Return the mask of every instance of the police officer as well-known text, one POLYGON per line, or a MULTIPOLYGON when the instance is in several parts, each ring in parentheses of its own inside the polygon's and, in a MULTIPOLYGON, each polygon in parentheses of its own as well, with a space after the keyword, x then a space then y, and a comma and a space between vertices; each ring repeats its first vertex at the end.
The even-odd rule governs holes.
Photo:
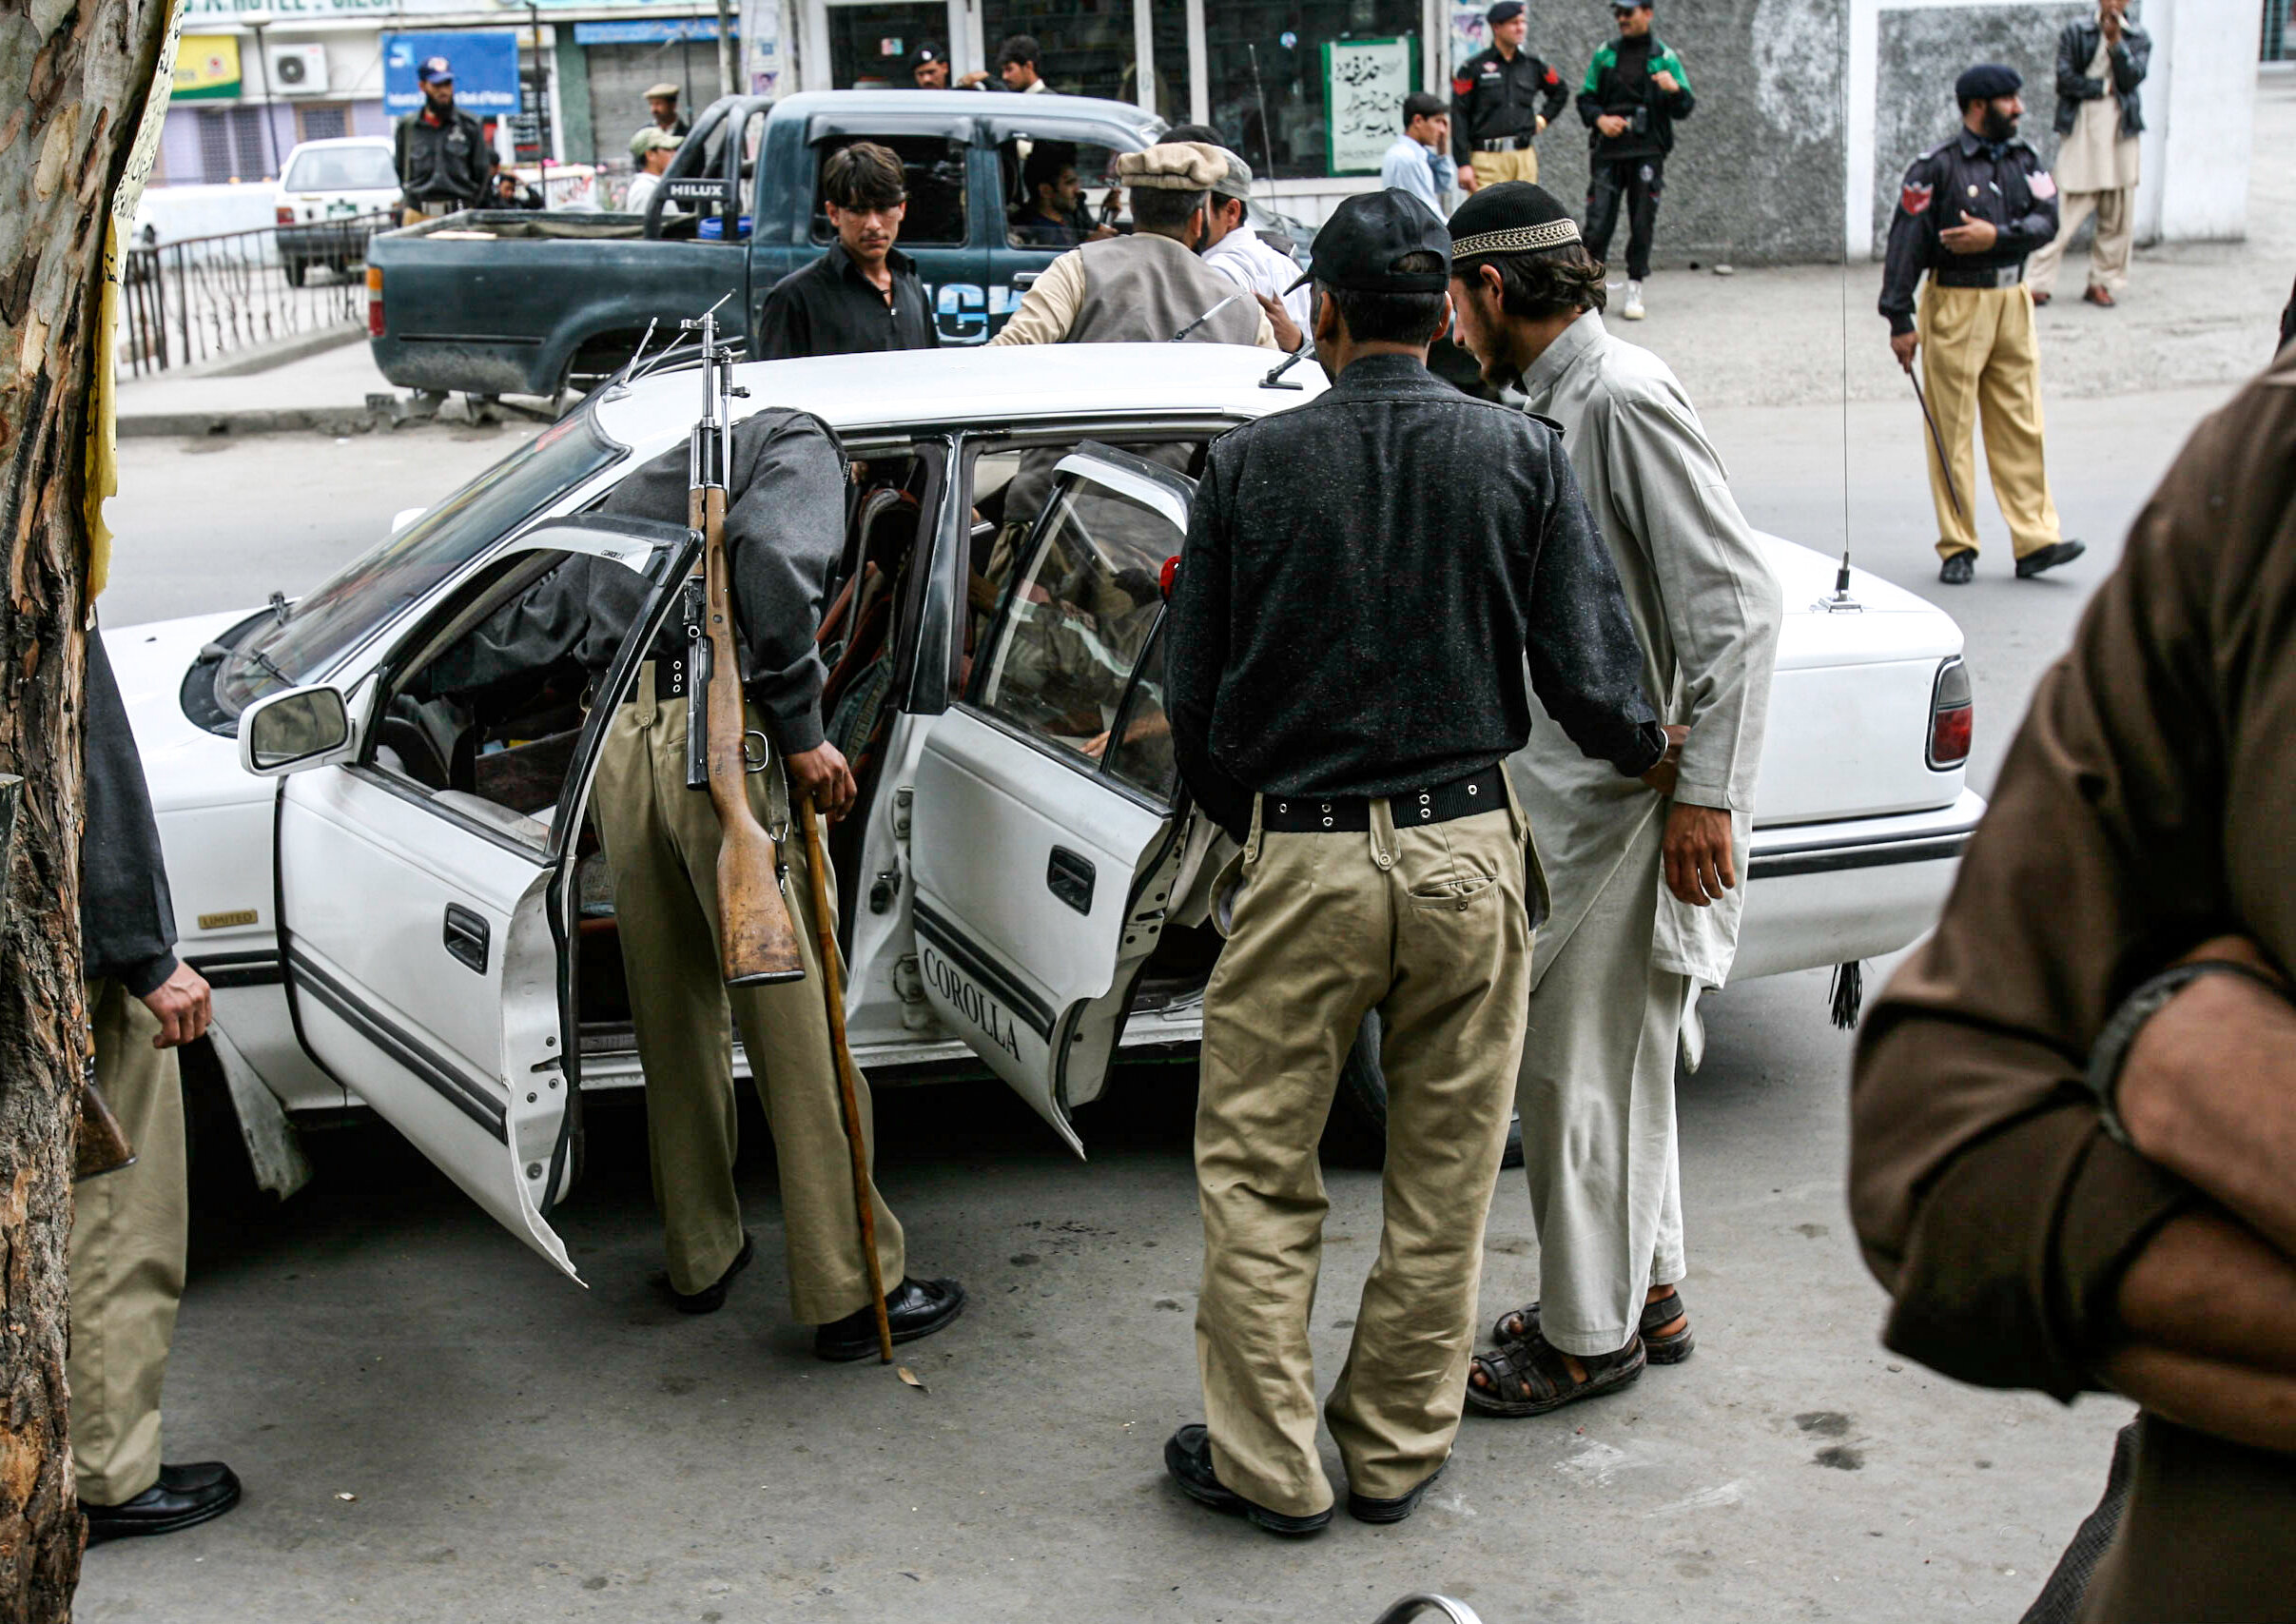
POLYGON ((1367 1011, 1382 1011, 1390 1098, 1383 1232, 1326 1419, 1347 1467, 1350 1513, 1371 1523, 1403 1520, 1446 1463, 1463 1407, 1485 1221, 1506 1137, 1527 999, 1534 895, 1527 823, 1499 764, 1528 737, 1530 688, 1579 749, 1630 777, 1660 769, 1668 747, 1641 686, 1642 656, 1618 577, 1552 424, 1459 393, 1426 370, 1427 344, 1450 327, 1450 233, 1416 198, 1397 189, 1348 198, 1313 243, 1315 355, 1335 384, 1317 400, 1233 431, 1210 446, 1168 616, 1167 701, 1178 764, 1197 806, 1243 845, 1214 887, 1227 939, 1206 993, 1196 1152, 1206 1254, 1196 1333, 1208 1421, 1180 1428, 1166 1444, 1166 1467, 1190 1497, 1281 1535, 1312 1534, 1331 1521, 1334 1496, 1318 1458, 1309 1334, 1326 1201, 1316 1155, 1344 1057, 1367 1011))
POLYGON ((399 119, 395 131, 395 168, 402 190, 402 225, 485 205, 496 159, 479 120, 455 106, 453 70, 446 57, 433 56, 419 64, 417 76, 424 96, 423 108, 399 119))
POLYGON ((1452 81, 1451 140, 1462 189, 1471 192, 1479 185, 1509 180, 1537 181, 1539 168, 1533 141, 1563 108, 1568 93, 1560 75, 1541 59, 1523 49, 1528 24, 1524 0, 1496 0, 1486 15, 1494 43, 1461 66, 1452 81))
POLYGON ((2013 68, 1988 64, 1967 68, 1955 85, 1964 128, 1915 162, 1906 173, 1890 231, 1879 313, 1890 323, 1892 353, 1910 374, 1918 348, 1935 435, 1928 460, 1943 583, 1971 581, 1979 543, 1975 530, 1972 437, 1982 412, 1987 460, 1997 502, 2010 527, 2019 578, 2031 577, 2082 556, 2083 543, 2063 538, 2046 478, 2033 307, 2023 279, 2028 256, 2053 238, 2058 226, 2057 189, 2034 150, 2017 136, 2022 78, 2013 68), (1929 279, 1916 309, 1916 287, 1926 270, 1929 279))
POLYGON ((1643 283, 1648 279, 1656 216, 1664 186, 1664 166, 1674 145, 1673 123, 1690 115, 1696 103, 1683 60, 1653 33, 1650 0, 1614 0, 1611 10, 1620 33, 1594 52, 1575 105, 1589 131, 1589 177, 1585 241, 1591 256, 1605 262, 1623 204, 1628 219, 1627 277, 1618 315, 1630 322, 1644 320, 1643 283))

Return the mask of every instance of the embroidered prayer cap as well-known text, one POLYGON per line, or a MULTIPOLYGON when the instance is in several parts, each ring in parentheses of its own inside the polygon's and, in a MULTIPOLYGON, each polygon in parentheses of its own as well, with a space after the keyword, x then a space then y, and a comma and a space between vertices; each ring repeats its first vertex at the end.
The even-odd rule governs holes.
POLYGON ((1453 264, 1471 259, 1557 248, 1581 241, 1579 229, 1569 211, 1545 188, 1529 182, 1508 182, 1477 187, 1450 217, 1453 264))

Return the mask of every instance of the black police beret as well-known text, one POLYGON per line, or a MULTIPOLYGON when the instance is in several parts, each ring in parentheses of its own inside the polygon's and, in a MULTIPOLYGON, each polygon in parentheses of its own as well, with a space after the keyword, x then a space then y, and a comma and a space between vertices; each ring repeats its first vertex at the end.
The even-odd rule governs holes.
POLYGON ((1974 100, 1990 100, 2015 94, 2021 89, 2022 77, 2014 68, 1998 64, 1980 64, 1970 68, 1960 74, 1955 85, 1955 105, 1964 106, 1974 100))
POLYGON ((1497 0, 1487 11, 1487 23, 1493 26, 1511 20, 1524 14, 1527 10, 1525 0, 1497 0))
POLYGON ((1450 218, 1453 264, 1472 258, 1550 249, 1582 241, 1572 213, 1546 189, 1528 182, 1507 182, 1477 187, 1450 218))

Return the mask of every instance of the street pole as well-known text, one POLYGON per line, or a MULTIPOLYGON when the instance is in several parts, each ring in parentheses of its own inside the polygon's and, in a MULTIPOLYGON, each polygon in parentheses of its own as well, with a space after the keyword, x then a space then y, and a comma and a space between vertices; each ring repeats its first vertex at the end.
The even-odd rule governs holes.
POLYGON ((716 43, 721 97, 736 94, 736 62, 732 20, 728 0, 716 0, 717 36, 716 43))
POLYGON ((282 173, 272 112, 272 90, 264 37, 265 22, 259 20, 252 23, 256 43, 256 55, 263 79, 263 96, 259 104, 264 133, 265 147, 270 158, 272 176, 276 178, 282 173))

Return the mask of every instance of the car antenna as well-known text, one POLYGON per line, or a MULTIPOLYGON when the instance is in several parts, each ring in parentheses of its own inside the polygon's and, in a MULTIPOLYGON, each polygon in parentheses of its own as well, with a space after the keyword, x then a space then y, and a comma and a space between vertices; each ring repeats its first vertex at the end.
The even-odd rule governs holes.
POLYGON ((1860 612, 1863 605, 1850 594, 1851 574, 1848 551, 1845 547, 1837 574, 1833 595, 1820 599, 1816 607, 1829 613, 1841 612, 1860 612))
POLYGON ((1303 390, 1304 384, 1294 382, 1283 382, 1283 375, 1302 360, 1314 353, 1312 342, 1303 342, 1300 347, 1269 371, 1260 382, 1259 387, 1273 389, 1303 390))
POLYGON ((1239 288, 1218 302, 1175 333, 1168 342, 1182 342, 1218 311, 1244 296, 1244 290, 1239 288))

